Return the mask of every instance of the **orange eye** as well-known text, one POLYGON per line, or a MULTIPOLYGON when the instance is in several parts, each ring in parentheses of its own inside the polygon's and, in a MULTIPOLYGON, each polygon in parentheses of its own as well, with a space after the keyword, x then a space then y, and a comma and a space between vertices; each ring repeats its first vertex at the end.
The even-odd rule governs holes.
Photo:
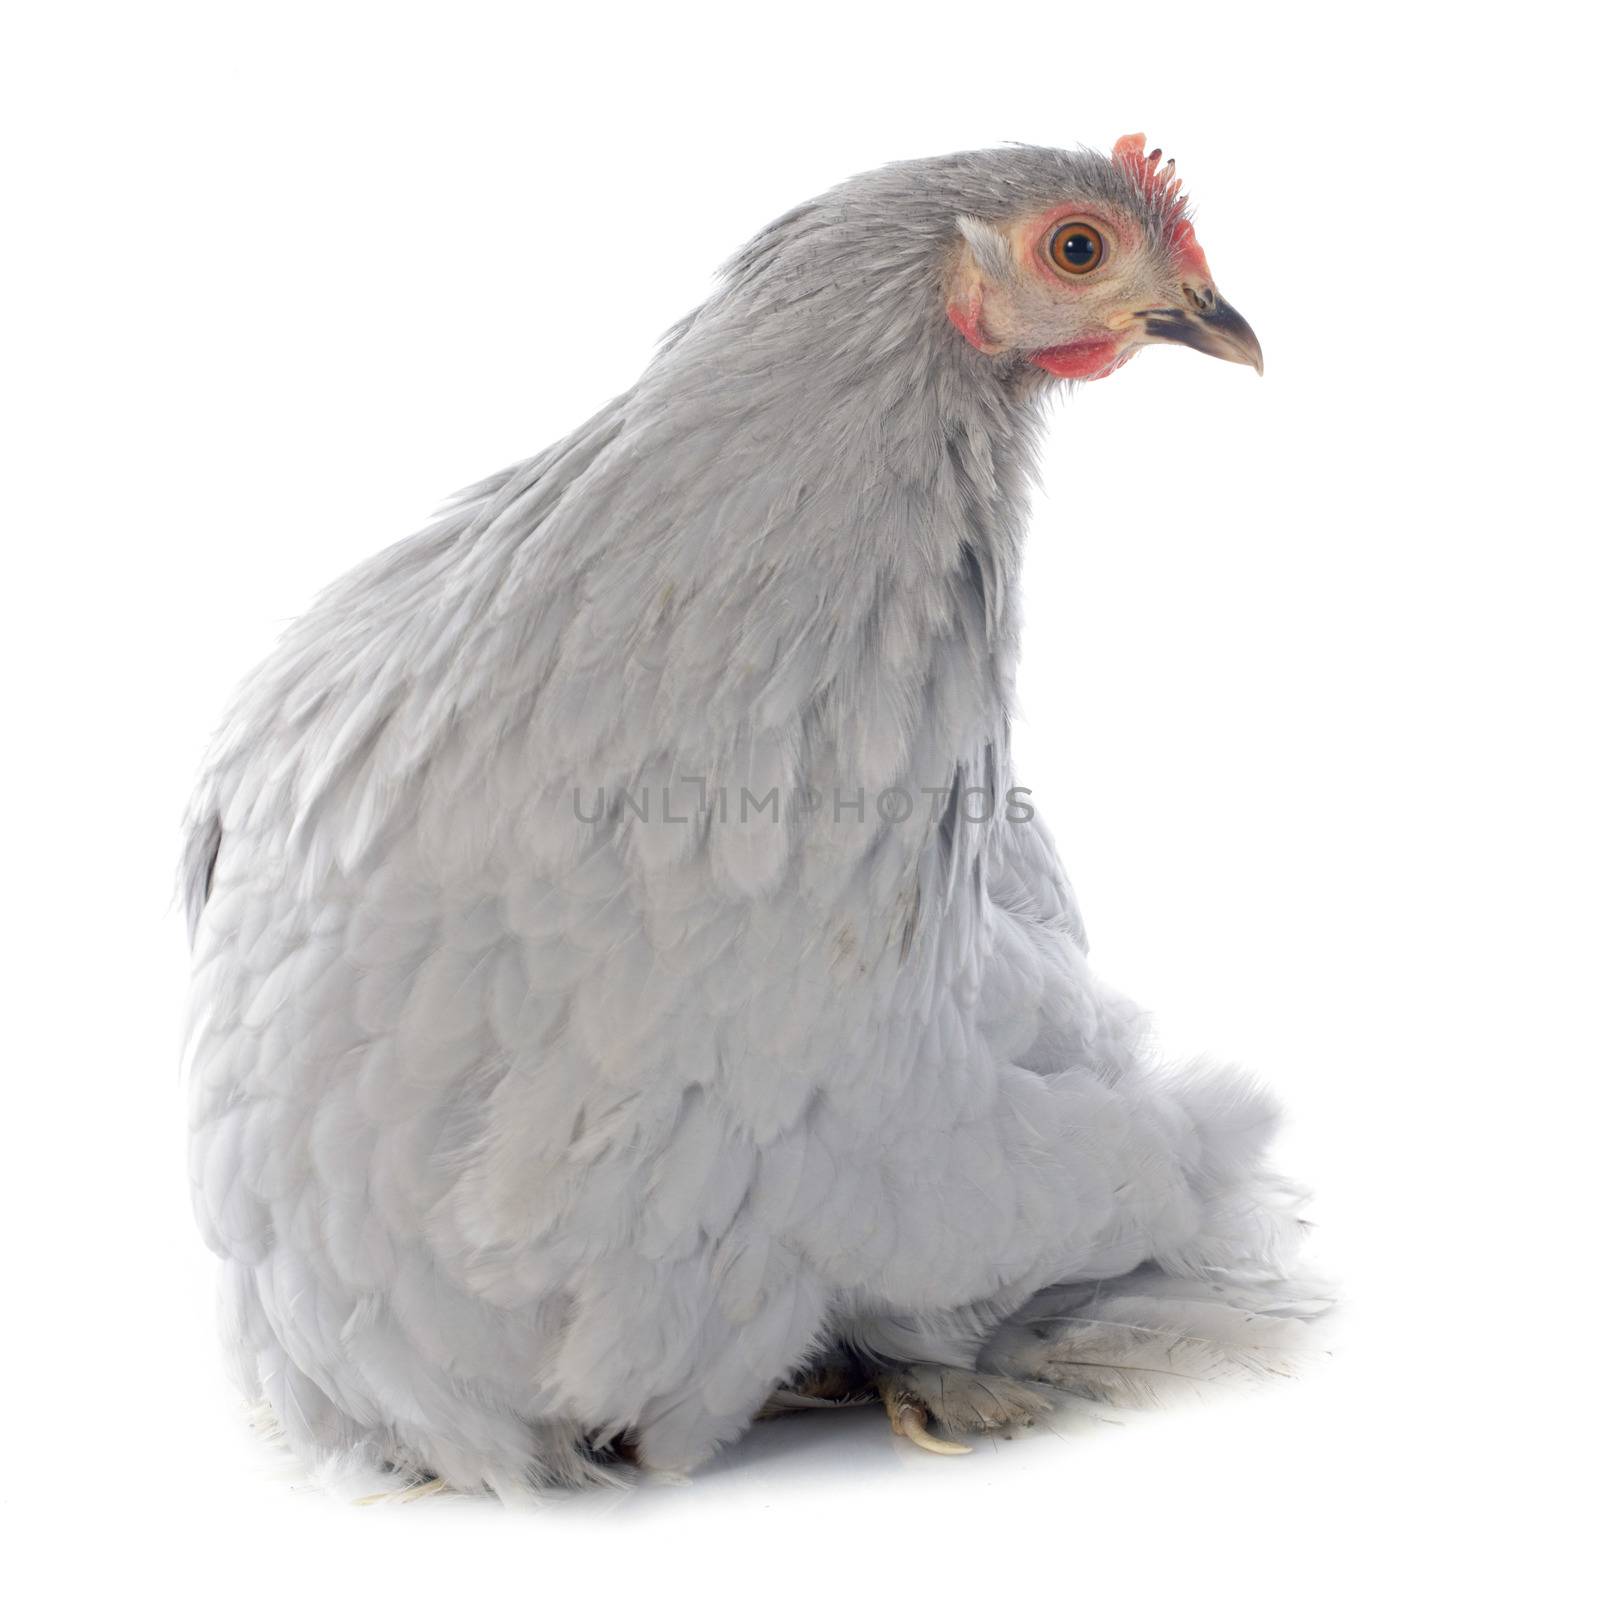
POLYGON ((1049 240, 1050 261, 1060 270, 1071 275, 1082 275, 1093 271, 1104 260, 1105 248, 1101 234, 1089 224, 1079 221, 1068 221, 1057 228, 1049 240))

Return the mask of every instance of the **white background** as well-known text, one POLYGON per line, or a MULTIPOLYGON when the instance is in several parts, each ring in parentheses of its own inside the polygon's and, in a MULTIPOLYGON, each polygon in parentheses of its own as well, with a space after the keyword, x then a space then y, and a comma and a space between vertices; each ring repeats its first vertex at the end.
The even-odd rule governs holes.
POLYGON ((1580 124, 1593 48, 1574 6, 970 5, 596 8, 569 6, 19 5, 4 40, 5 594, 7 953, 5 1548, 22 1593, 619 1592, 1569 1595, 1580 1587, 1576 1532, 1593 1448, 1594 888, 1596 170, 1580 124), (1262 337, 1268 375, 1160 349, 1059 407, 1029 553, 1022 765, 1077 880, 1101 968, 1165 1017, 1171 1037, 1249 1062, 1295 1111, 1284 1161, 1319 1187, 1324 1248, 1346 1283, 1345 1352, 1323 1372, 1260 1397, 984 1448, 957 1462, 907 1454, 873 1415, 767 1425, 692 1485, 528 1513, 461 1501, 359 1511, 293 1487, 243 1431, 213 1354, 208 1264, 188 1222, 176 1053, 185 959, 169 896, 184 791, 227 689, 322 583, 424 520, 443 495, 560 435, 623 386, 740 241, 791 203, 878 162, 1012 139, 1100 145, 1140 127, 1180 159, 1217 281, 1262 337))

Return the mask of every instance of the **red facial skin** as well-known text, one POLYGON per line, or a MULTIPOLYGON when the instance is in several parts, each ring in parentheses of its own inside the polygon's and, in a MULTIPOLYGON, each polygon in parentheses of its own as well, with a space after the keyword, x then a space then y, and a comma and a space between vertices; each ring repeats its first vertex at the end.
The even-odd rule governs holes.
MULTIPOLYGON (((1109 334, 1033 352, 1026 358, 1038 368, 1057 377, 1079 381, 1096 381, 1122 368, 1137 352, 1138 346, 1124 348, 1120 337, 1109 334)), ((1056 271, 1046 260, 1045 243, 1055 228, 1070 216, 1088 220, 1119 248, 1129 248, 1122 230, 1075 207, 1062 207, 1044 216, 1026 256, 1032 266, 1057 292, 1074 293, 1073 282, 1056 271)), ((1174 229, 1170 248, 1172 257, 1186 281, 1210 282, 1209 268, 1189 222, 1184 220, 1174 229)), ((1129 167, 1144 186, 1166 185, 1172 180, 1143 153, 1143 135, 1132 135, 1116 142, 1115 157, 1129 167)), ((954 300, 947 307, 948 318, 974 348, 989 354, 994 349, 981 319, 980 306, 954 300)))
MULTIPOLYGON (((1028 358, 1032 364, 1055 376, 1080 381, 1092 381, 1106 377, 1123 367, 1137 353, 1138 345, 1124 350, 1120 339, 1109 334, 1035 352, 1028 358)), ((1175 227, 1170 247, 1171 256, 1186 281, 1209 283, 1209 268, 1190 223, 1185 219, 1175 227)), ((1084 214, 1067 207, 1047 216, 1028 255, 1035 267, 1051 284, 1072 293, 1073 283, 1057 274, 1046 262, 1044 245, 1057 225, 1067 217, 1084 214)), ((1087 219, 1124 249, 1127 245, 1121 234, 1098 217, 1088 215, 1087 219)))
POLYGON ((1082 381, 1093 381, 1110 375, 1128 362, 1137 352, 1136 348, 1123 350, 1119 341, 1113 337, 1099 340, 1084 340, 1035 352, 1028 357, 1032 364, 1057 377, 1082 381))
MULTIPOLYGON (((1028 358, 1033 365, 1057 377, 1079 381, 1093 381, 1109 376, 1136 355, 1136 349, 1123 349, 1121 339, 1110 334, 1099 338, 1088 338, 1034 352, 1028 358)), ((1069 218, 1081 218, 1091 223, 1119 250, 1128 247, 1122 231, 1098 216, 1087 214, 1078 208, 1064 207, 1047 214, 1035 235, 1027 257, 1035 271, 1049 283, 1053 291, 1071 294, 1076 291, 1073 280, 1062 276, 1045 259, 1046 242, 1059 224, 1069 218)))

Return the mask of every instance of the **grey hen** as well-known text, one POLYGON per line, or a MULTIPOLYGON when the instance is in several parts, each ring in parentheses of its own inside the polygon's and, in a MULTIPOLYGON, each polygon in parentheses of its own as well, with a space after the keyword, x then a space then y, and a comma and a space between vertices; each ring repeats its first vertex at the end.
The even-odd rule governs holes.
POLYGON ((880 1394, 897 1429, 935 1448, 947 1433, 1026 1423, 1053 1389, 1105 1393, 1152 1367, 1195 1375, 1265 1364, 1313 1306, 1287 1277, 1297 1232, 1290 1204, 1262 1162, 1275 1114, 1259 1090, 1229 1073, 1156 1067, 1134 1008, 1092 975, 1073 891, 1011 767, 1008 734, 1026 481, 1046 393, 1062 380, 1103 377, 1147 343, 1174 342, 1260 367, 1254 334, 1216 292, 1170 170, 1129 138, 1112 155, 1018 147, 901 164, 854 179, 774 222, 732 260, 708 301, 673 329, 637 384, 557 445, 465 493, 433 527, 362 566, 328 592, 242 688, 214 747, 192 811, 184 877, 194 936, 193 1175, 199 1222, 223 1265, 225 1328, 240 1378, 307 1458, 362 1463, 467 1490, 587 1482, 622 1460, 689 1470, 769 1407, 880 1394))

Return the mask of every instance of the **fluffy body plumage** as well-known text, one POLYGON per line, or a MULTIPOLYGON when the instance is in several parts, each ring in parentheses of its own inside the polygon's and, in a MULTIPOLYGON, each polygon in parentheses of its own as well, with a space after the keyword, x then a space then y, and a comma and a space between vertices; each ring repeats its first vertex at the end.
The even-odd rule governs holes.
POLYGON ((856 179, 777 221, 731 262, 711 299, 673 330, 636 386, 550 449, 469 491, 430 529, 367 563, 329 591, 239 692, 192 809, 184 880, 194 928, 193 1174, 199 1222, 223 1264, 226 1335, 240 1375, 306 1455, 367 1460, 471 1489, 583 1480, 621 1438, 646 1465, 683 1471, 744 1429, 774 1391, 839 1344, 878 1360, 996 1369, 1061 1383, 1060 1297, 1130 1274, 1170 1311, 1188 1299, 1270 1310, 1294 1229, 1260 1162, 1274 1114, 1257 1089, 1226 1073, 1154 1069, 1134 1009, 1090 973, 1076 902, 1044 828, 1006 805, 1021 517, 1045 374, 1023 360, 980 352, 946 318, 951 253, 963 235, 1069 196, 1144 217, 1157 244, 1173 223, 1116 164, 1088 153, 1011 149, 902 165, 856 179))

